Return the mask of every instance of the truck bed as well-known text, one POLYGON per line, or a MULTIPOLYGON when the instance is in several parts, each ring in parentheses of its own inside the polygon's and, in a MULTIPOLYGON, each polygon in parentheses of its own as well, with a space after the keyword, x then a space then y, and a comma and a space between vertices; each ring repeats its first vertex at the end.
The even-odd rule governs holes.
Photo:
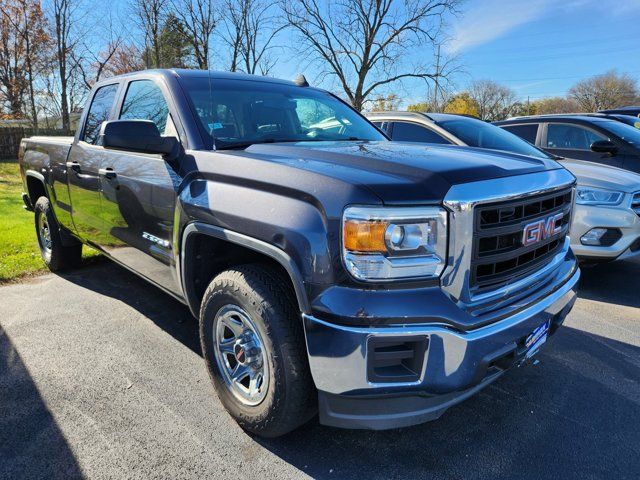
POLYGON ((31 170, 42 173, 46 178, 52 167, 57 164, 64 164, 66 160, 73 141, 73 137, 36 136, 22 139, 20 148, 19 161, 23 172, 31 170))

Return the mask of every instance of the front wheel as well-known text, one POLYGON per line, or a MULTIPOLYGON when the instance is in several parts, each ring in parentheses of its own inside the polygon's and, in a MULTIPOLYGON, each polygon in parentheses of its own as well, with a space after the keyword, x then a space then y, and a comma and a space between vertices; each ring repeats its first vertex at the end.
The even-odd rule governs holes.
POLYGON ((49 199, 43 196, 39 198, 34 206, 35 218, 35 225, 39 248, 44 262, 50 271, 57 271, 77 266, 81 262, 82 248, 82 243, 78 243, 70 246, 65 246, 62 241, 60 228, 53 213, 49 199))
POLYGON ((316 411, 315 391, 309 370, 300 316, 286 282, 275 270, 258 265, 248 265, 225 271, 214 278, 204 295, 200 313, 200 337, 205 360, 216 391, 225 408, 243 429, 264 437, 276 437, 291 431, 310 419, 316 411))

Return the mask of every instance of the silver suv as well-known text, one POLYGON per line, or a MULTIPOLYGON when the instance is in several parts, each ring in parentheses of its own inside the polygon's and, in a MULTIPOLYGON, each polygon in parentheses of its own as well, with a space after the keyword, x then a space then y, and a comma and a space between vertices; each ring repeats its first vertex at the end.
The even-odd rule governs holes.
MULTIPOLYGON (((576 206, 570 233, 571 247, 578 258, 588 262, 607 261, 633 256, 640 253, 640 175, 621 169, 592 162, 563 158, 558 161, 577 178, 576 206)), ((516 135, 496 126, 475 118, 459 115, 412 112, 372 112, 365 115, 395 141, 459 145, 516 153, 542 158, 551 158, 548 154, 516 135)))

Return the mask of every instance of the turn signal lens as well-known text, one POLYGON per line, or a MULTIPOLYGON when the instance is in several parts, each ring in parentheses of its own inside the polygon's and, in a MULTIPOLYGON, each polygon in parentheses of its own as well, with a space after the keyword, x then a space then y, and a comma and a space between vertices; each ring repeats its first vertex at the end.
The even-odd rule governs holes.
POLYGON ((344 221, 344 245, 346 250, 358 252, 386 252, 387 248, 385 242, 385 233, 389 225, 387 222, 375 221, 351 220, 344 221))
POLYGON ((406 207, 354 206, 350 206, 345 209, 343 217, 343 261, 348 272, 357 280, 373 282, 431 278, 439 276, 446 265, 447 231, 447 212, 439 206, 406 207))

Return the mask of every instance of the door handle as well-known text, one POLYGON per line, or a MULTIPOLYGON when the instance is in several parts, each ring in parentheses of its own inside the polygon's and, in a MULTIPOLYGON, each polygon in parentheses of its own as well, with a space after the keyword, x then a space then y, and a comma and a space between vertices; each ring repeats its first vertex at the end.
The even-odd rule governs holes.
POLYGON ((73 161, 71 162, 66 162, 66 165, 67 169, 70 169, 76 172, 80 172, 81 168, 80 169, 80 164, 77 162, 73 161))
POLYGON ((102 168, 98 171, 99 175, 104 176, 106 179, 111 180, 115 179, 117 176, 116 172, 111 168, 102 168))

